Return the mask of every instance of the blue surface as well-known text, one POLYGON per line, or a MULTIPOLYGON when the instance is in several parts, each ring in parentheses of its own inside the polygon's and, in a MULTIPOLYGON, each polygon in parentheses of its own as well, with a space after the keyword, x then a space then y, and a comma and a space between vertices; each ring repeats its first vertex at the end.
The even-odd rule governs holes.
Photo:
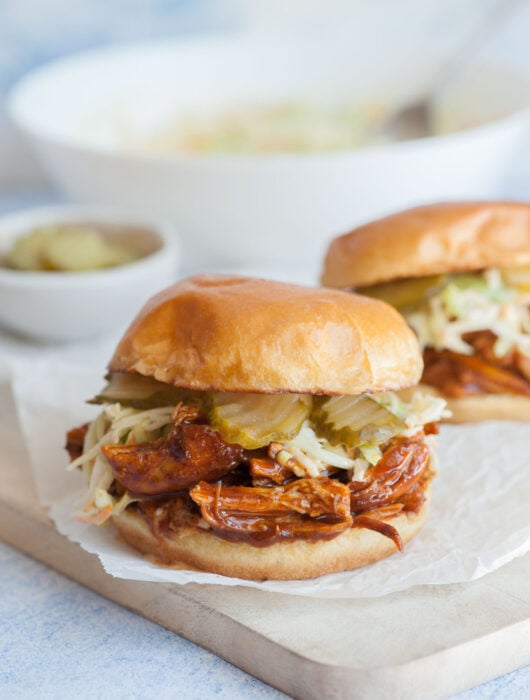
MULTIPOLYGON (((103 697, 204 699, 235 700, 279 700, 286 696, 193 644, 105 599, 0 542, 0 698, 90 698, 103 697)), ((530 698, 530 666, 456 696, 460 700, 510 700, 530 698)))
POLYGON ((99 596, 7 546, 0 543, 0 698, 89 698, 102 697, 207 699, 230 700, 278 700, 285 696, 203 649, 99 596))
POLYGON ((11 86, 20 76, 38 65, 73 52, 107 45, 113 42, 172 36, 199 31, 222 30, 233 25, 235 21, 234 12, 217 10, 217 4, 211 0, 129 0, 129 6, 121 0, 108 0, 104 3, 96 3, 91 0, 2 0, 0 4, 0 93, 11 86))

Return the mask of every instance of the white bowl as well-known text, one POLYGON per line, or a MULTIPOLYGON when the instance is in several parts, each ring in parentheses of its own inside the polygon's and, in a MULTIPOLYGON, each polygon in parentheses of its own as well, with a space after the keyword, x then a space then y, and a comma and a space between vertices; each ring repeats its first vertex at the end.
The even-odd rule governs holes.
POLYGON ((177 240, 171 227, 150 223, 113 210, 70 206, 62 206, 27 210, 0 218, 0 257, 8 251, 16 238, 43 224, 86 222, 136 227, 144 230, 146 247, 153 251, 132 263, 102 270, 75 272, 43 272, 21 271, 0 267, 0 324, 25 336, 46 341, 66 341, 98 335, 106 332, 119 333, 124 329, 149 297, 175 280, 178 258, 177 240))
POLYGON ((441 59, 422 48, 419 62, 417 46, 396 55, 391 46, 375 45, 370 54, 351 43, 269 42, 240 38, 206 39, 135 45, 88 52, 38 69, 20 82, 9 97, 10 115, 28 137, 53 179, 75 200, 87 203, 118 203, 144 215, 164 216, 174 221, 183 239, 187 264, 228 264, 253 261, 316 265, 329 239, 362 221, 408 205, 434 200, 494 196, 528 129, 530 93, 528 81, 512 69, 493 66, 465 77, 444 99, 443 109, 451 109, 458 122, 478 114, 486 124, 460 132, 421 140, 353 150, 295 154, 159 155, 130 153, 120 142, 120 129, 153 130, 179 114, 216 109, 242 102, 300 100, 342 102, 382 100, 395 105, 423 92, 441 59))

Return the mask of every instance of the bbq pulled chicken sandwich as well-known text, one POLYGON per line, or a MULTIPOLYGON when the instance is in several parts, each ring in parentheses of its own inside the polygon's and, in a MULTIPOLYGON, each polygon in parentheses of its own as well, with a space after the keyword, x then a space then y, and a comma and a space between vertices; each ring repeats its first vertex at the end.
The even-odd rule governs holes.
POLYGON ((400 310, 416 333, 422 347, 425 367, 422 382, 446 398, 454 422, 483 420, 488 418, 530 420, 530 203, 439 203, 412 209, 370 223, 334 240, 328 249, 322 279, 324 286, 349 289, 386 301, 400 310))
POLYGON ((152 298, 127 330, 109 365, 108 384, 94 400, 103 408, 93 423, 70 431, 67 445, 72 459, 71 468, 82 467, 88 489, 78 514, 82 520, 99 525, 112 518, 124 539, 162 564, 183 564, 216 573, 250 579, 286 579, 307 578, 357 567, 388 556, 416 534, 425 518, 430 482, 434 471, 430 442, 444 408, 443 400, 415 393, 406 404, 393 391, 416 383, 423 367, 416 339, 400 315, 383 302, 332 290, 313 289, 251 278, 206 275, 186 279, 152 298))

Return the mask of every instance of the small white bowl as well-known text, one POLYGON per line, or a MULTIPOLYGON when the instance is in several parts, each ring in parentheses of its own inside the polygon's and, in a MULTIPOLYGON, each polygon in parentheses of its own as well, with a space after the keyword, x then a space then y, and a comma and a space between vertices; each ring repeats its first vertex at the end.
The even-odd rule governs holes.
POLYGON ((184 114, 213 113, 246 103, 294 103, 369 104, 377 101, 396 106, 425 92, 442 59, 433 46, 412 46, 397 52, 393 42, 374 42, 368 47, 335 39, 268 40, 247 37, 206 38, 166 41, 99 49, 60 60, 33 71, 16 86, 7 100, 10 116, 28 138, 53 180, 76 202, 132 206, 137 214, 166 217, 177 224, 187 265, 277 263, 316 268, 331 237, 365 221, 397 209, 435 200, 497 197, 502 182, 530 129, 530 89, 527 77, 508 65, 488 64, 464 77, 443 99, 440 110, 452 113, 460 125, 478 116, 482 125, 457 132, 413 141, 326 152, 217 154, 138 153, 125 147, 123 136, 130 132, 151 133, 184 114))
POLYGON ((46 341, 69 341, 98 335, 108 332, 119 333, 124 329, 149 297, 176 279, 179 250, 178 242, 171 226, 136 219, 125 213, 114 210, 71 206, 55 206, 28 210, 0 217, 0 257, 4 256, 17 238, 42 225, 88 222, 105 225, 115 225, 140 229, 140 236, 145 235, 146 250, 153 250, 135 261, 121 266, 92 271, 70 272, 43 272, 23 271, 0 267, 0 324, 11 330, 28 337, 46 341))

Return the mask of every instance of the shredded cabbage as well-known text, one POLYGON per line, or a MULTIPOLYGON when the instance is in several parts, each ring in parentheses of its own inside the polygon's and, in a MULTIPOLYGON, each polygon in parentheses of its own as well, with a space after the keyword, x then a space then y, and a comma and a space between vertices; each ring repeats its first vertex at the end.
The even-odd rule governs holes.
POLYGON ((410 428, 420 427, 429 423, 435 423, 439 421, 443 418, 447 418, 451 416, 451 412, 446 409, 446 403, 444 399, 427 394, 420 391, 415 391, 407 405, 407 413, 405 417, 405 423, 410 428))
POLYGON ((378 444, 366 444, 360 446, 359 449, 364 458, 369 464, 374 465, 378 463, 382 456, 382 451, 378 444))
POLYGON ((284 450, 292 455, 296 461, 300 463, 303 473, 298 474, 295 470, 296 476, 317 476, 329 466, 333 466, 344 469, 352 469, 354 460, 349 458, 343 446, 331 446, 325 438, 317 436, 307 420, 302 426, 297 436, 291 440, 282 444, 284 450), (304 457, 303 461, 299 459, 300 452, 304 457))
POLYGON ((174 407, 155 408, 144 411, 123 407, 119 404, 109 404, 89 426, 85 437, 83 454, 68 465, 70 470, 81 467, 87 484, 87 491, 76 512, 78 519, 84 522, 102 524, 109 518, 122 512, 133 499, 127 493, 117 500, 108 492, 114 480, 112 470, 101 453, 101 447, 108 444, 129 444, 154 440, 159 437, 163 428, 170 424, 174 407))
POLYGON ((371 398, 383 405, 390 411, 403 420, 407 428, 419 428, 428 423, 434 423, 439 421, 443 418, 450 417, 450 413, 446 408, 446 404, 445 400, 439 397, 435 397, 430 394, 414 390, 407 401, 393 392, 384 392, 377 394, 370 394, 371 398))
POLYGON ((423 301, 420 308, 405 314, 409 323, 416 333, 422 347, 431 346, 438 350, 447 349, 463 354, 473 354, 473 348, 463 340, 462 336, 467 333, 489 329, 498 337, 493 350, 497 357, 501 357, 514 348, 530 357, 530 313, 528 307, 516 290, 507 286, 498 270, 493 269, 482 272, 451 276, 441 290, 423 301))

